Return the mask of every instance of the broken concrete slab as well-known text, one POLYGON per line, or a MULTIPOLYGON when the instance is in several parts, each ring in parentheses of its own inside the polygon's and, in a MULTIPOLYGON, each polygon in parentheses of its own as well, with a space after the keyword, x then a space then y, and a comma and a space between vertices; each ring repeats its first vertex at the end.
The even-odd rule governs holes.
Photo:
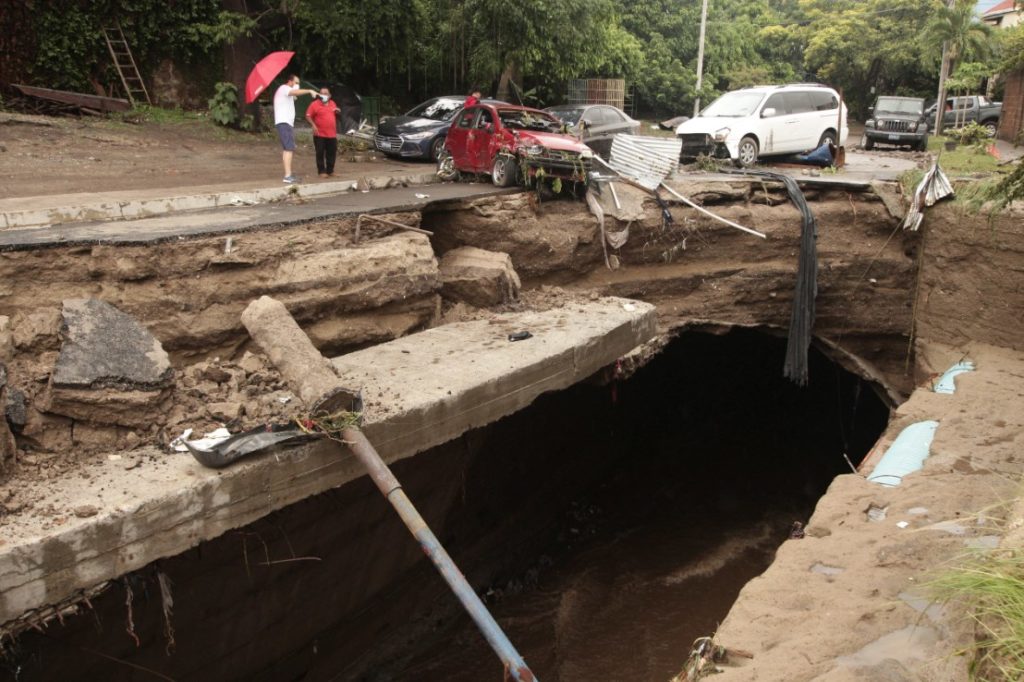
POLYGON ((169 357, 155 337, 132 317, 103 301, 91 298, 67 300, 63 302, 62 346, 51 380, 54 386, 79 388, 91 388, 114 385, 147 388, 166 385, 172 373, 169 357))
POLYGON ((163 422, 164 405, 171 393, 171 388, 167 387, 144 390, 102 386, 80 389, 56 386, 51 384, 43 394, 39 405, 42 411, 86 422, 134 427, 146 427, 163 422))
MULTIPOLYGON (((101 458, 90 465, 88 480, 62 478, 46 481, 48 502, 65 513, 61 525, 43 528, 46 521, 27 510, 7 519, 0 558, 0 624, 10 622, 33 609, 62 602, 89 588, 247 524, 285 506, 365 475, 355 458, 329 440, 255 457, 220 471, 205 469, 188 454, 167 454, 150 448, 135 450, 143 464, 127 471, 121 462, 101 458), (82 519, 73 512, 84 505, 94 505, 98 513, 82 519)), ((653 305, 606 297, 556 310, 502 314, 491 319, 447 325, 335 359, 333 364, 346 383, 362 389, 367 408, 363 429, 387 463, 414 455, 523 408, 544 392, 564 389, 599 371, 654 335, 656 323, 653 305), (508 339, 509 333, 529 329, 534 337, 517 343, 508 339)))
POLYGON ((517 300, 521 286, 520 279, 514 268, 509 254, 490 251, 470 246, 463 246, 444 253, 440 263, 440 274, 442 285, 442 296, 448 300, 461 301, 479 307, 487 307, 517 300))
POLYGON ((43 411, 96 423, 143 426, 156 421, 153 412, 168 396, 172 370, 168 356, 158 340, 132 317, 97 299, 74 299, 64 301, 61 350, 40 406, 43 411))

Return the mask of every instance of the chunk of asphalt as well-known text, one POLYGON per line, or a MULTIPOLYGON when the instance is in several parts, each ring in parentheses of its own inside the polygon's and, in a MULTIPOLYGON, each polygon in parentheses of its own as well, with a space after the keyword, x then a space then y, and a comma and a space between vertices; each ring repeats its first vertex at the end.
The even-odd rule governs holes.
POLYGON ((82 388, 105 386, 129 386, 143 388, 154 388, 164 385, 169 381, 172 371, 168 355, 158 340, 133 317, 100 300, 90 298, 63 300, 61 337, 63 341, 52 377, 53 386, 82 388))

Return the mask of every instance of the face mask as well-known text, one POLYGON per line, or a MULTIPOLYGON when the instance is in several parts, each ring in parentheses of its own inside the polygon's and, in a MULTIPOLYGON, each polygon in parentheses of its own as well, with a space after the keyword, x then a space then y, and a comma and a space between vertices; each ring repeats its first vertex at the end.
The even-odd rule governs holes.
POLYGON ((325 105, 327 103, 329 99, 329 95, 319 95, 319 97, 325 105))

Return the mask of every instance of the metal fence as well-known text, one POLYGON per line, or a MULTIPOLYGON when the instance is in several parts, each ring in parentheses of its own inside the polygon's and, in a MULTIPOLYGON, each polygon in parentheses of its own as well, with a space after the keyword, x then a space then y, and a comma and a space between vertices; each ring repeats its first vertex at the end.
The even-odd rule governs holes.
POLYGON ((569 81, 568 96, 568 103, 572 105, 603 104, 615 106, 621 109, 625 109, 626 87, 624 79, 575 79, 569 81))
POLYGON ((362 96, 360 99, 362 108, 361 113, 361 117, 369 125, 375 127, 379 125, 380 119, 380 97, 376 96, 362 96))

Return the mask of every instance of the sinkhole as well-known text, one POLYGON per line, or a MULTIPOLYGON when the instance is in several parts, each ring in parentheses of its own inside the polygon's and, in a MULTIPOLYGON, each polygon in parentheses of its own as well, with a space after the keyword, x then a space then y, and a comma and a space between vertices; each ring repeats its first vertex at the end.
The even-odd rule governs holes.
MULTIPOLYGON (((744 584, 768 567, 779 544, 788 540, 794 522, 805 524, 832 479, 860 461, 886 426, 889 410, 870 385, 812 348, 809 386, 799 388, 781 377, 786 340, 757 331, 736 329, 722 335, 684 332, 629 379, 609 383, 593 380, 541 398, 523 411, 394 465, 394 471, 421 512, 540 680, 667 679, 680 670, 694 638, 714 633, 744 584)), ((366 476, 115 581, 80 613, 8 642, 2 670, 12 679, 197 680, 501 680, 503 668, 399 520, 366 476)))

